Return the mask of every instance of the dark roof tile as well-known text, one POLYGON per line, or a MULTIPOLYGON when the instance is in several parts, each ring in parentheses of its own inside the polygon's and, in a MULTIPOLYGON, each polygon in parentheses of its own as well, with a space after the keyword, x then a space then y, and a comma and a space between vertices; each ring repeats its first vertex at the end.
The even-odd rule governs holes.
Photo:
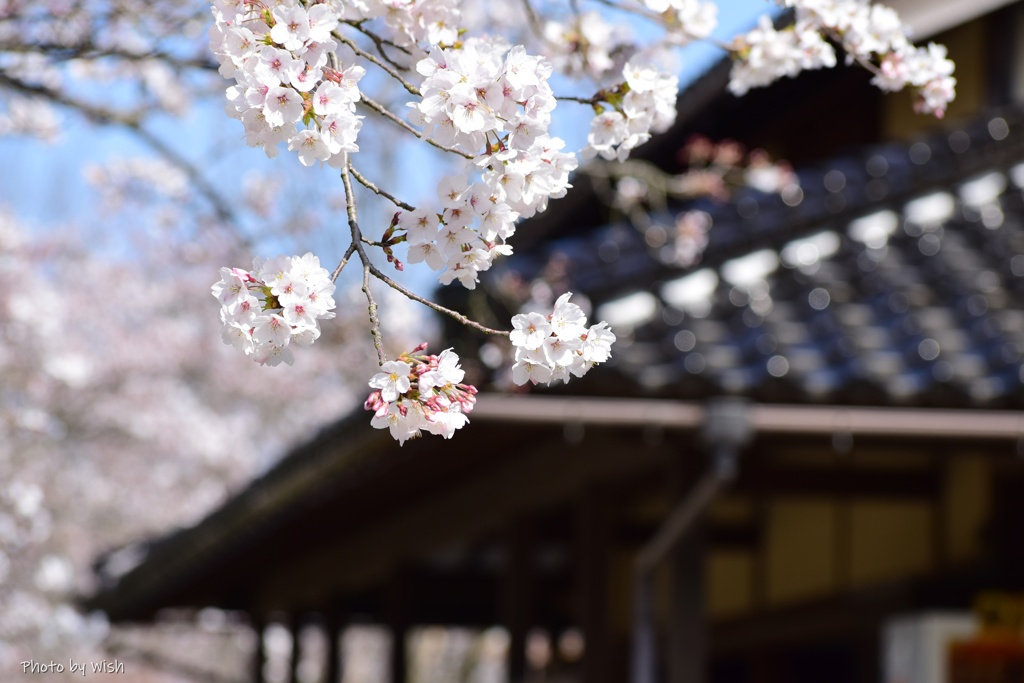
POLYGON ((661 251, 664 234, 645 233, 621 223, 542 245, 529 258, 513 257, 507 265, 529 279, 541 273, 545 260, 562 254, 568 288, 587 295, 597 307, 646 291, 657 298, 658 314, 649 321, 621 328, 614 367, 618 392, 696 397, 719 393, 745 394, 760 400, 939 405, 1024 405, 1022 354, 1024 347, 1024 196, 1012 179, 1024 177, 1024 136, 1020 111, 991 113, 968 125, 906 145, 881 145, 800 173, 803 199, 789 207, 777 196, 747 190, 726 205, 704 200, 651 216, 651 224, 671 226, 680 210, 698 208, 714 221, 703 263, 689 270, 677 268, 661 251))

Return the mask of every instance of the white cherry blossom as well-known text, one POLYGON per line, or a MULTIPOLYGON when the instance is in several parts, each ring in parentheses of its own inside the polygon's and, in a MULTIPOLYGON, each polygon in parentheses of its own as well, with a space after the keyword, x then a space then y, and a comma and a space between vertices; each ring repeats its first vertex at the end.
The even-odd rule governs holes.
POLYGON ((407 362, 397 361, 390 361, 381 366, 382 372, 375 375, 369 382, 370 386, 379 390, 384 401, 391 402, 397 401, 399 396, 409 390, 411 384, 408 376, 412 368, 407 362))
POLYGON ((222 304, 220 316, 224 326, 222 336, 225 343, 232 345, 262 364, 277 365, 283 362, 290 365, 294 362, 294 353, 287 348, 292 341, 307 345, 320 336, 319 320, 333 317, 335 286, 326 270, 320 267, 318 258, 310 252, 300 257, 281 256, 270 259, 255 259, 252 272, 236 268, 221 268, 221 279, 211 287, 211 292, 222 304))
POLYGON ((424 342, 411 352, 403 354, 398 360, 385 362, 378 373, 370 380, 369 385, 373 390, 364 404, 365 409, 375 411, 370 425, 377 429, 387 428, 400 445, 409 439, 420 437, 423 431, 450 439, 459 428, 468 423, 467 414, 471 412, 475 404, 476 388, 462 383, 465 374, 460 365, 458 355, 450 348, 437 355, 424 355, 427 346, 424 342))
POLYGON ((565 293, 558 298, 551 314, 547 317, 535 312, 516 315, 512 321, 514 330, 509 337, 515 349, 515 361, 511 368, 511 379, 517 385, 542 383, 547 384, 560 380, 567 383, 571 376, 581 377, 594 366, 611 358, 611 346, 616 338, 605 321, 587 328, 585 313, 576 305, 569 301, 572 293, 565 293))

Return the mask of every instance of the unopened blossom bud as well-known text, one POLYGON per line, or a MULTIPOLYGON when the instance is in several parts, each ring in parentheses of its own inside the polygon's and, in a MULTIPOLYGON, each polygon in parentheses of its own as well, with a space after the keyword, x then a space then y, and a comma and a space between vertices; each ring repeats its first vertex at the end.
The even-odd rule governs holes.
POLYGON ((403 360, 385 363, 380 373, 370 380, 370 386, 378 390, 371 394, 364 405, 368 409, 377 408, 370 425, 378 429, 388 428, 392 436, 402 444, 409 439, 421 436, 423 431, 449 438, 468 421, 464 414, 471 412, 475 399, 476 388, 456 383, 462 380, 463 373, 458 364, 458 357, 450 348, 438 356, 417 356, 428 348, 425 341, 409 352, 399 357, 403 360), (374 401, 375 397, 381 402, 380 408, 374 401))

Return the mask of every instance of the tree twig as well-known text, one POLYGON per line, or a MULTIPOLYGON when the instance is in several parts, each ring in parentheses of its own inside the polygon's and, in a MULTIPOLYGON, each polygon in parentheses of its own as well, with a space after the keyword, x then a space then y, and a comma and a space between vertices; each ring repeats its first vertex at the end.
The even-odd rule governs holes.
POLYGON ((386 39, 364 27, 365 20, 358 21, 350 20, 343 21, 369 38, 373 41, 382 59, 397 69, 403 71, 408 71, 409 67, 397 63, 396 61, 389 57, 384 48, 388 46, 400 51, 410 57, 412 53, 405 47, 386 39))
POLYGON ((342 271, 347 264, 351 256, 356 250, 355 244, 350 244, 343 257, 331 275, 332 282, 336 282, 342 271))
POLYGON ((363 290, 367 297, 370 309, 372 332, 375 336, 373 341, 382 365, 386 360, 380 340, 379 322, 376 318, 376 304, 369 289, 367 278, 370 274, 407 298, 418 302, 438 312, 448 316, 469 327, 485 334, 501 336, 509 336, 509 332, 489 328, 461 314, 422 297, 395 281, 372 264, 361 243, 362 237, 357 218, 354 195, 350 178, 351 163, 346 154, 346 158, 341 175, 346 194, 347 211, 354 246, 364 266, 364 277, 363 290))
POLYGON ((371 334, 373 338, 373 342, 377 355, 379 365, 383 365, 388 360, 383 348, 383 340, 380 328, 380 322, 377 314, 378 306, 372 294, 369 284, 369 279, 372 267, 368 261, 364 261, 362 290, 366 297, 368 304, 368 313, 371 325, 371 334))
POLYGON ((393 67, 361 48, 353 41, 336 30, 332 35, 347 46, 357 55, 376 65, 397 81, 411 94, 417 96, 421 96, 420 90, 413 84, 407 80, 393 67))
POLYGON ((139 62, 151 60, 159 61, 178 68, 189 68, 216 72, 220 66, 212 60, 198 57, 194 58, 182 58, 167 52, 155 49, 147 52, 132 52, 113 47, 102 48, 95 45, 90 39, 74 45, 62 45, 58 43, 0 43, 0 52, 44 54, 55 61, 86 60, 96 60, 110 57, 131 62, 139 62))
POLYGON ((61 106, 76 110, 93 123, 117 125, 127 129, 186 174, 198 191, 209 201, 220 220, 235 225, 239 225, 233 212, 225 201, 207 180, 195 165, 141 125, 138 114, 127 114, 105 109, 74 99, 45 86, 28 84, 0 70, 0 85, 29 96, 39 97, 61 106))
POLYGON ((489 328, 477 322, 458 312, 431 301, 420 296, 395 281, 377 268, 371 265, 370 272, 375 277, 408 298, 424 305, 439 313, 449 316, 460 323, 485 334, 499 336, 509 336, 510 332, 489 328))
POLYGON ((386 191, 379 188, 356 170, 354 166, 350 165, 349 169, 355 179, 366 188, 379 195, 387 199, 397 206, 407 211, 412 212, 416 210, 414 207, 396 198, 386 191))
POLYGON ((359 102, 406 130, 418 138, 431 145, 441 150, 459 155, 471 160, 475 158, 473 155, 463 150, 441 144, 428 137, 390 111, 382 105, 369 98, 365 94, 361 94, 359 102))
POLYGON ((598 96, 594 96, 587 98, 572 96, 556 96, 555 99, 559 101, 569 101, 592 106, 602 101, 598 96))
POLYGON ((379 365, 383 365, 388 360, 384 350, 379 318, 377 314, 378 307, 369 285, 370 270, 373 266, 361 243, 362 235, 358 222, 355 196, 350 178, 350 160, 346 152, 341 175, 346 197, 346 209, 352 240, 348 256, 353 248, 358 254, 363 266, 363 279, 362 290, 367 300, 368 310, 374 347, 377 354, 379 365))
POLYGON ((538 16, 530 1, 531 0, 522 0, 522 3, 527 14, 529 24, 532 30, 539 38, 543 38, 544 32, 538 16))

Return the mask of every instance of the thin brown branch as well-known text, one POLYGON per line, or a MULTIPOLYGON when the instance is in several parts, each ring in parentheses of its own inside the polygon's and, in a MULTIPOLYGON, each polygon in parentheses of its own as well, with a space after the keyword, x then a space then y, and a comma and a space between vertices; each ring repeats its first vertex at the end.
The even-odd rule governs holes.
POLYGON ((102 48, 88 41, 73 45, 64 45, 57 43, 19 43, 0 42, 0 52, 42 54, 55 61, 86 60, 93 60, 112 57, 130 62, 140 62, 154 60, 182 69, 190 68, 206 71, 217 71, 219 67, 217 63, 209 59, 199 58, 184 58, 156 49, 145 52, 134 52, 108 47, 102 48))
POLYGON ((93 123, 120 126, 128 130, 185 173, 196 188, 212 205, 217 216, 221 221, 237 225, 234 214, 226 202, 206 179, 197 167, 174 149, 142 126, 139 113, 128 114, 105 109, 75 99, 45 86, 28 84, 0 70, 0 86, 9 88, 24 95, 38 97, 58 105, 77 111, 93 123))
POLYGON ((610 0, 593 0, 596 2, 616 10, 642 17, 658 24, 664 26, 664 21, 661 16, 654 12, 643 7, 624 4, 610 0))
POLYGON ((559 101, 569 101, 592 106, 602 101, 598 96, 594 96, 587 98, 572 96, 556 96, 555 99, 559 101))
POLYGON ((365 27, 365 21, 358 21, 348 20, 343 22, 351 26, 373 41, 382 59, 399 71, 410 71, 409 67, 398 63, 388 55, 385 46, 398 50, 411 58, 412 54, 407 48, 382 37, 374 32, 365 27))
POLYGON ((418 138, 431 145, 441 150, 459 155, 471 160, 475 158, 472 154, 454 147, 450 147, 437 142, 427 137, 421 132, 406 122, 382 105, 362 94, 360 100, 361 103, 409 132, 418 138))
POLYGON ((332 282, 336 282, 342 271, 345 267, 353 254, 356 250, 355 244, 350 244, 343 257, 331 275, 332 282))
POLYGON ((469 318, 458 312, 431 301, 420 296, 395 281, 374 266, 370 265, 370 273, 375 277, 408 298, 424 305, 439 313, 449 316, 460 323, 485 334, 500 336, 509 336, 510 332, 489 328, 469 318))
POLYGON ((388 360, 384 350, 379 318, 377 314, 378 307, 369 285, 370 270, 373 266, 361 243, 363 239, 359 225, 356 204, 356 200, 350 177, 350 162, 347 153, 341 175, 346 197, 346 209, 352 241, 349 247, 357 252, 363 265, 363 279, 362 290, 367 300, 369 318, 371 325, 371 333, 379 364, 383 365, 388 360))
POLYGON ((530 1, 531 0, 522 0, 523 5, 527 15, 529 24, 532 30, 538 37, 543 38, 544 34, 543 27, 537 14, 530 1))
POLYGON ((419 97, 421 94, 418 88, 407 80, 392 66, 359 47, 356 43, 338 31, 334 31, 332 35, 347 46, 357 55, 376 65, 397 81, 411 94, 419 97))
POLYGON ((374 32, 366 28, 365 24, 365 20, 357 21, 348 20, 343 22, 351 26, 371 39, 379 49, 383 52, 381 46, 384 45, 391 47, 411 56, 412 52, 407 48, 392 41, 382 37, 374 32))
POLYGON ((377 314, 378 306, 371 292, 369 280, 372 266, 371 266, 368 261, 364 262, 362 291, 364 292, 368 303, 368 313, 371 325, 371 334, 373 338, 373 342, 377 355, 379 365, 383 365, 388 360, 383 348, 383 340, 380 328, 380 322, 377 314))
POLYGON ((362 235, 358 223, 354 195, 350 177, 351 163, 347 157, 341 175, 346 194, 346 203, 349 223, 355 248, 359 255, 364 267, 364 282, 363 289, 370 303, 372 331, 379 358, 384 358, 381 363, 385 362, 382 346, 378 346, 379 338, 379 321, 375 324, 376 305, 372 298, 367 281, 367 275, 371 274, 376 278, 410 299, 418 302, 438 312, 448 316, 469 327, 485 334, 503 336, 508 336, 510 332, 491 329, 453 310, 419 296, 407 288, 398 283, 374 266, 368 257, 361 243, 362 235))
POLYGON ((396 198, 386 191, 379 188, 373 183, 367 179, 352 166, 350 164, 349 169, 353 177, 362 185, 373 192, 387 199, 397 206, 407 211, 412 212, 416 210, 413 206, 396 198))

